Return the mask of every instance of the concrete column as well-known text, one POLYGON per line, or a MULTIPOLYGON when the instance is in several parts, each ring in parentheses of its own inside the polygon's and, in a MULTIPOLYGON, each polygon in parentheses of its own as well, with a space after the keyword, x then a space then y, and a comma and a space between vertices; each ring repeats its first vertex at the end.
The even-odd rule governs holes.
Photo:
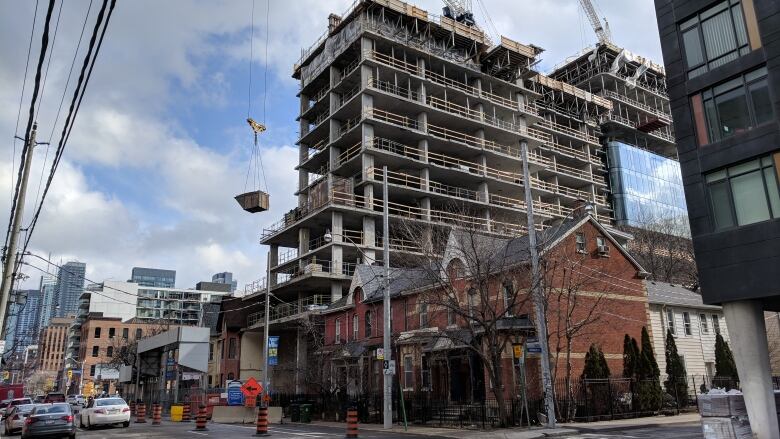
POLYGON ((428 162, 428 140, 424 139, 418 142, 418 148, 420 152, 420 160, 424 162, 428 162))
MULTIPOLYGON (((427 91, 424 83, 420 83, 420 84, 416 91, 419 95, 420 102, 426 102, 427 91)), ((426 69, 426 60, 423 58, 418 58, 417 63, 419 70, 424 73, 426 69)))
MULTIPOLYGON (((363 240, 362 244, 368 246, 377 247, 376 234, 376 221, 373 217, 365 216, 362 219, 363 240)), ((364 263, 369 264, 373 263, 375 261, 376 257, 375 251, 370 249, 365 249, 363 252, 365 255, 364 263)))
POLYGON ((373 101, 373 96, 369 94, 365 93, 361 94, 361 108, 364 114, 368 111, 369 111, 374 108, 373 101))
MULTIPOLYGON (((341 149, 333 146, 329 148, 329 168, 328 172, 330 173, 340 165, 339 157, 341 153, 341 149)), ((341 125, 338 122, 331 120, 331 127, 341 125)))
POLYGON ((430 208, 431 210, 431 201, 429 197, 424 197, 419 200, 420 204, 420 207, 422 211, 423 219, 427 221, 431 220, 430 208))
POLYGON ((421 168, 419 176, 421 180, 421 190, 428 191, 429 189, 430 175, 429 168, 426 167, 422 169, 421 168))
POLYGON ((418 128, 421 131, 427 132, 427 114, 426 112, 422 112, 417 116, 418 128))
POLYGON ((779 429, 773 390, 763 309, 760 302, 755 300, 740 301, 724 303, 723 308, 729 331, 731 343, 749 418, 754 437, 760 439, 777 438, 779 429))
POLYGON ((341 299, 342 295, 342 286, 341 281, 338 281, 335 280, 331 281, 331 294, 330 301, 331 303, 341 299))
MULTIPOLYGON (((340 70, 333 65, 329 65, 329 79, 330 87, 331 87, 335 86, 338 81, 338 79, 340 75, 340 70)), ((332 100, 331 103, 332 105, 332 100)))
MULTIPOLYGON (((303 255, 309 251, 308 247, 310 239, 310 229, 302 227, 298 229, 298 241, 299 239, 298 248, 298 256, 303 255)), ((302 259, 299 262, 300 269, 303 269, 304 265, 302 259)))
MULTIPOLYGON (((278 244, 272 244, 270 247, 270 261, 271 267, 277 266, 279 262, 279 248, 278 244)), ((277 275, 272 270, 270 277, 267 281, 273 286, 277 284, 277 275)))
POLYGON ((365 65, 361 65, 360 78, 362 87, 368 86, 369 82, 374 76, 374 71, 372 67, 364 64, 365 65))
POLYGON ((333 241, 331 263, 331 273, 336 274, 342 274, 343 248, 341 244, 344 240, 343 235, 343 217, 341 212, 332 212, 331 225, 331 232, 333 241))
POLYGON ((479 139, 484 141, 485 137, 484 131, 483 129, 479 129, 475 131, 473 135, 479 139))
POLYGON ((307 391, 306 386, 306 380, 304 375, 307 368, 307 344, 306 333, 302 328, 298 328, 296 335, 296 361, 295 384, 295 390, 297 394, 302 394, 307 391))
POLYGON ((333 142, 334 141, 338 138, 338 134, 341 124, 340 122, 332 118, 328 120, 329 126, 329 142, 333 142))
MULTIPOLYGON (((308 185, 308 172, 303 169, 298 169, 299 178, 298 189, 301 190, 308 185)), ((303 163, 308 152, 308 146, 301 144, 299 147, 299 163, 303 163)), ((306 203, 307 197, 305 193, 300 193, 298 196, 299 207, 303 207, 306 203)))
POLYGON ((481 114, 479 116, 480 120, 484 120, 484 107, 482 103, 478 102, 471 106, 471 110, 472 110, 477 112, 481 114))
POLYGON ((362 36, 364 37, 361 37, 361 49, 364 55, 368 52, 372 51, 374 47, 374 41, 366 36, 362 36))
POLYGON ((479 185, 478 192, 477 196, 479 201, 487 203, 488 201, 489 203, 489 191, 487 182, 481 182, 479 185))

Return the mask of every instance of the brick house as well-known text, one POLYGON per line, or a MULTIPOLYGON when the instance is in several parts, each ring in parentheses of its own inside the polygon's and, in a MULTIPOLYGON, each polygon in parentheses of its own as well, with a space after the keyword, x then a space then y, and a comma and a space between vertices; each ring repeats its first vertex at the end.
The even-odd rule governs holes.
MULTIPOLYGON (((467 273, 458 274, 464 264, 454 250, 457 232, 453 232, 437 265, 451 281, 448 288, 465 293, 456 297, 469 314, 461 314, 436 299, 445 293, 428 268, 393 268, 390 273, 391 317, 393 356, 397 364, 395 384, 406 392, 423 393, 434 398, 455 401, 481 400, 494 394, 490 375, 483 365, 477 350, 486 350, 483 332, 475 328, 471 309, 486 309, 498 316, 491 324, 507 341, 500 351, 503 389, 499 393, 508 399, 518 395, 521 385, 519 364, 513 357, 513 344, 524 344, 535 335, 533 308, 528 291, 531 282, 527 236, 512 239, 486 238, 495 249, 493 258, 502 258, 507 271, 512 271, 511 283, 503 271, 489 275, 487 290, 493 292, 481 304, 471 304, 470 283, 475 279, 467 273), (508 291, 514 292, 511 300, 508 291)), ((551 363, 556 382, 561 381, 568 366, 572 378, 579 378, 589 346, 594 343, 601 347, 614 375, 622 371, 623 338, 625 333, 639 340, 642 326, 649 328, 647 294, 642 280, 647 273, 608 231, 591 216, 583 213, 572 219, 553 226, 539 234, 544 291, 547 298, 547 314, 551 363), (580 322, 587 322, 569 341, 566 336, 567 331, 574 331, 580 322)), ((327 357, 333 387, 343 389, 348 394, 380 394, 382 387, 382 362, 376 358, 376 349, 382 347, 382 267, 363 265, 357 267, 349 293, 325 310, 325 347, 320 354, 327 357)), ((526 388, 531 396, 538 395, 539 358, 528 356, 525 361, 526 388)))

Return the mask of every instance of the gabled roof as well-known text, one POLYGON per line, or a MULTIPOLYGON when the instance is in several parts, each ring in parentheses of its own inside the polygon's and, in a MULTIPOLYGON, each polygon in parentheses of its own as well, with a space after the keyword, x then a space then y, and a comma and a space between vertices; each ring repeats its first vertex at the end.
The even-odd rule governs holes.
MULTIPOLYGON (((382 290, 382 282, 384 275, 384 267, 375 265, 360 265, 356 267, 349 291, 349 296, 352 297, 356 288, 361 288, 363 293, 363 301, 366 302, 381 299, 383 295, 382 290)), ((434 284, 434 281, 427 270, 418 268, 390 268, 390 274, 389 289, 391 297, 396 297, 405 292, 434 284)))
POLYGON ((647 290, 648 302, 652 304, 690 307, 692 308, 713 309, 720 310, 721 306, 709 305, 703 304, 702 296, 698 293, 690 290, 680 285, 654 281, 644 281, 647 290))

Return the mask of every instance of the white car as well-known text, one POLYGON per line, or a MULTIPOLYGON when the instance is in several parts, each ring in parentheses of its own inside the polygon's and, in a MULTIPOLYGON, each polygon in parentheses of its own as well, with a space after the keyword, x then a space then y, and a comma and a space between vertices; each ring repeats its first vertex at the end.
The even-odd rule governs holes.
POLYGON ((21 404, 9 408, 6 413, 2 416, 4 431, 5 435, 10 435, 21 431, 24 424, 31 411, 35 408, 35 404, 21 404))
POLYGON ((130 409, 126 402, 121 398, 117 397, 108 397, 91 400, 85 408, 80 411, 80 423, 82 428, 89 429, 97 425, 101 425, 122 424, 123 427, 128 427, 130 423, 130 409))
POLYGON ((83 407, 86 403, 86 400, 83 395, 69 395, 66 400, 69 404, 83 407))

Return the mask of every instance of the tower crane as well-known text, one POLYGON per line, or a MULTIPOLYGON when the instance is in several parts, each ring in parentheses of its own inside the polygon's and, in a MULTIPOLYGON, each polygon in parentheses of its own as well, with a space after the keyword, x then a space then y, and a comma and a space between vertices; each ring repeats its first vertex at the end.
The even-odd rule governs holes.
POLYGON ((612 43, 612 38, 607 19, 605 17, 603 26, 597 14, 594 6, 591 0, 580 0, 580 4, 585 12, 600 43, 612 43))
POLYGON ((445 5, 443 9, 443 15, 447 17, 463 23, 469 26, 474 26, 475 24, 474 16, 472 10, 472 4, 471 0, 443 0, 445 5))

